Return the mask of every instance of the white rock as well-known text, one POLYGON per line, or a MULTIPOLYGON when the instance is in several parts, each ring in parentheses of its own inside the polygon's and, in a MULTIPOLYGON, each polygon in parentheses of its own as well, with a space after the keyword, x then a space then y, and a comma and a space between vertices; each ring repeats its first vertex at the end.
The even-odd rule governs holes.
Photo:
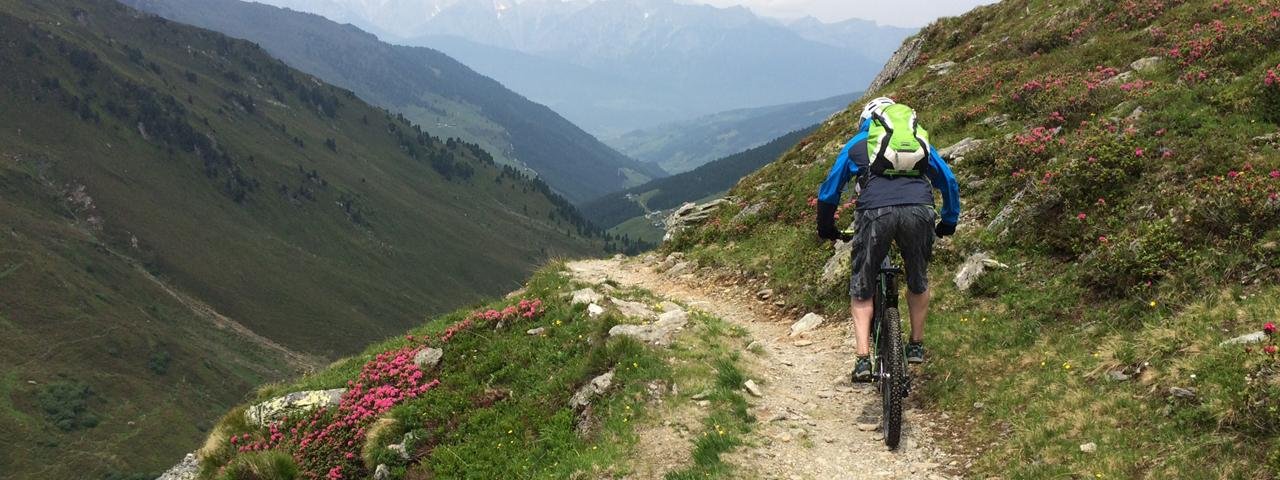
POLYGON ((602 301, 604 296, 590 288, 585 288, 583 289, 577 290, 571 293, 572 300, 572 304, 576 305, 579 304, 588 304, 602 301))
POLYGON ((545 328, 543 327, 538 327, 528 330, 526 333, 529 335, 535 335, 533 336, 541 335, 545 332, 545 328))
POLYGON ((183 460, 166 471, 155 480, 197 480, 200 468, 198 460, 195 454, 188 453, 183 460))
POLYGON ((590 404, 593 398, 605 392, 611 387, 614 374, 613 369, 603 374, 594 378, 589 382, 578 390, 571 398, 569 404, 570 407, 576 409, 585 407, 590 404))
POLYGON ((991 261, 996 265, 1005 266, 993 260, 986 252, 978 252, 969 256, 959 269, 954 279, 955 284, 960 291, 967 291, 983 274, 991 261))
POLYGON ((589 316, 593 318, 599 316, 605 312, 605 308, 595 303, 589 304, 587 309, 589 316))
POLYGON ((384 464, 378 464, 376 468, 373 476, 374 480, 390 480, 391 476, 389 468, 384 464))
POLYGON ((434 369, 440 362, 443 357, 443 351, 438 348, 424 348, 417 353, 412 361, 422 370, 427 371, 434 369))
POLYGON ((666 274, 672 276, 678 276, 683 275, 688 273, 692 273, 694 267, 693 262, 683 261, 674 265, 671 269, 666 271, 666 274))
POLYGON ((645 304, 638 302, 633 302, 611 297, 610 301, 624 316, 635 319, 651 319, 655 317, 655 313, 645 304))
POLYGON ((744 387, 752 396, 759 397, 763 397, 763 393, 759 386, 752 380, 748 380, 744 382, 744 387))
POLYGON ((972 138, 973 137, 967 137, 952 145, 938 151, 938 154, 945 160, 951 161, 963 156, 967 153, 982 145, 985 141, 972 138))
POLYGON ((1096 443, 1092 442, 1088 442, 1079 446, 1080 451, 1084 453, 1092 453, 1096 452, 1097 448, 1096 443))
POLYGON ((1159 65, 1163 62, 1162 58, 1157 56, 1153 56, 1140 59, 1135 61, 1130 64, 1130 68, 1135 71, 1139 71, 1139 72, 1153 68, 1159 65))
POLYGON ((648 325, 619 324, 611 328, 609 332, 609 336, 628 336, 644 342, 664 345, 669 344, 675 333, 686 325, 688 320, 688 314, 682 310, 663 312, 655 323, 648 325))
POLYGON ((848 281, 850 270, 852 242, 837 241, 835 244, 835 250, 832 255, 825 264, 818 283, 824 288, 829 288, 841 283, 848 281))
POLYGON ((790 336, 796 336, 802 333, 812 330, 824 322, 824 317, 816 313, 810 312, 805 315, 798 321, 793 324, 790 328, 790 336))
POLYGON ((1225 345, 1244 344, 1262 342, 1266 337, 1265 331, 1258 331, 1243 335, 1221 342, 1220 345, 1225 345))
POLYGON ((338 406, 342 396, 346 391, 345 387, 340 389, 307 391, 295 392, 250 406, 244 413, 246 421, 252 425, 264 426, 293 412, 323 408, 332 408, 338 406))

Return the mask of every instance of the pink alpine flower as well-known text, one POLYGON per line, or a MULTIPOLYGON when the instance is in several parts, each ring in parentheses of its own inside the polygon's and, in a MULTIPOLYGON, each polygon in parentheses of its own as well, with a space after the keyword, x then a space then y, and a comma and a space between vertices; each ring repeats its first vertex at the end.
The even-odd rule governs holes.
POLYGON ((1272 322, 1266 322, 1263 327, 1263 331, 1268 335, 1273 335, 1276 330, 1276 325, 1272 322))
POLYGON ((1135 156, 1138 157, 1143 157, 1144 155, 1144 149, 1139 147, 1135 151, 1135 156))
POLYGON ((1082 212, 1077 214, 1076 218, 1081 221, 1085 220, 1087 217, 1088 216, 1084 213, 1082 212))
POLYGON ((1271 355, 1275 355, 1277 352, 1277 346, 1275 345, 1268 345, 1263 348, 1264 352, 1271 355))

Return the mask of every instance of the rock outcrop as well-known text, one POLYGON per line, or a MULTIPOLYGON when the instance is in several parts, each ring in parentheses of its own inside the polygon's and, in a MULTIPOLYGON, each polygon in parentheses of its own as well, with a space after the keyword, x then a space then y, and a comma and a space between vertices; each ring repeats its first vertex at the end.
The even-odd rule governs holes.
POLYGON ((339 404, 347 389, 332 389, 330 390, 320 390, 295 392, 250 406, 244 413, 246 421, 252 425, 265 426, 294 412, 324 408, 333 408, 339 404))
POLYGON ((968 291, 973 284, 982 276, 987 268, 1008 268, 1008 266, 997 261, 984 252, 979 252, 970 255, 962 265, 955 276, 954 283, 960 291, 968 291))
POLYGON ((172 467, 155 480, 194 480, 198 478, 199 470, 199 463, 195 454, 189 452, 181 462, 172 467))
POLYGON ((883 69, 873 80, 865 92, 875 95, 881 88, 895 80, 910 69, 916 62, 922 49, 924 41, 922 36, 918 35, 906 40, 886 63, 883 69))
POLYGON ((700 204, 688 202, 675 210, 665 221, 666 233, 664 237, 664 241, 668 241, 678 232, 691 226, 699 224, 707 219, 721 206, 728 203, 728 200, 723 198, 700 204))
POLYGON ((631 337, 643 342, 659 345, 668 345, 675 334, 688 323, 688 313, 682 310, 672 310, 663 313, 659 316, 657 321, 652 324, 643 325, 625 324, 616 325, 609 330, 609 336, 622 336, 631 337))

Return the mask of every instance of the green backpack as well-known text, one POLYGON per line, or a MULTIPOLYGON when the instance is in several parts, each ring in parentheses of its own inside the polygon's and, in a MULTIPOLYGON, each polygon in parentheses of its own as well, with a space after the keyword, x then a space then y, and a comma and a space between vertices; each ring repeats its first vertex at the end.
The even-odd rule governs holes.
POLYGON ((894 104, 873 111, 867 138, 869 165, 871 172, 877 175, 889 177, 918 177, 923 175, 928 165, 929 153, 928 132, 918 125, 915 111, 906 105, 894 104))

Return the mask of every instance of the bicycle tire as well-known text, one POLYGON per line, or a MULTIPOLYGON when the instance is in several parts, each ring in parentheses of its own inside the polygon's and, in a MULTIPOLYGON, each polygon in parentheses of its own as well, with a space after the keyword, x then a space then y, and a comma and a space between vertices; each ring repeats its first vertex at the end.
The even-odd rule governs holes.
POLYGON ((880 361, 884 363, 884 371, 887 375, 881 387, 883 406, 882 424, 885 444, 892 450, 898 447, 901 437, 904 386, 906 371, 904 348, 902 341, 900 316, 898 308, 887 308, 882 326, 881 356, 880 361))

